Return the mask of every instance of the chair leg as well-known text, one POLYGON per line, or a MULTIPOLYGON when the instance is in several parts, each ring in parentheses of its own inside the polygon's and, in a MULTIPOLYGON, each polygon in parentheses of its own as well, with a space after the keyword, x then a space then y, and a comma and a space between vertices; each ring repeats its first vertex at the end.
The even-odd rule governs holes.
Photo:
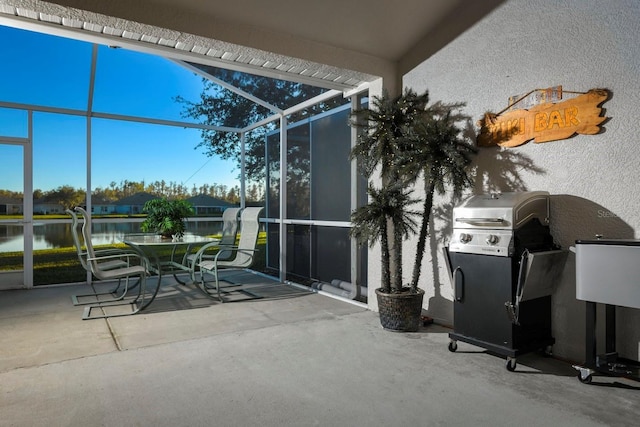
POLYGON ((109 305, 93 305, 85 306, 83 313, 82 320, 104 319, 107 318, 120 317, 133 315, 139 312, 142 308, 134 301, 128 303, 109 305), (105 309, 116 306, 124 306, 126 305, 131 306, 132 310, 131 312, 114 314, 106 314, 105 309), (92 315, 92 311, 95 309, 102 309, 102 315, 92 315))
MULTIPOLYGON (((225 302, 225 300, 221 293, 219 283, 218 272, 218 268, 214 265, 214 270, 207 270, 200 268, 200 280, 193 282, 208 296, 216 298, 221 302, 225 302), (214 276, 214 282, 215 286, 210 285, 206 283, 205 276, 205 271, 214 276)), ((195 280, 195 273, 194 278, 195 280)))
MULTIPOLYGON (((128 316, 136 314, 148 306, 150 301, 145 302, 146 284, 146 276, 139 276, 137 283, 140 287, 138 294, 135 299, 113 304, 105 304, 101 303, 85 306, 84 309, 82 319, 87 320, 110 318, 128 316), (104 310, 115 307, 121 307, 124 306, 131 306, 131 312, 111 314, 108 313, 104 310), (98 315, 92 315, 92 311, 96 309, 101 309, 102 314, 98 315)), ((125 280, 129 280, 128 276, 125 280)), ((160 285, 158 282, 158 289, 160 285)))
POLYGON ((223 303, 225 302, 222 296, 221 297, 219 281, 217 264, 215 264, 214 267, 214 272, 216 288, 217 298, 223 303))
POLYGON ((104 292, 98 292, 83 294, 73 295, 71 296, 72 300, 74 306, 101 303, 115 302, 124 299, 128 292, 134 289, 139 285, 140 281, 139 278, 130 288, 128 283, 130 278, 126 278, 125 282, 124 289, 121 294, 117 294, 118 289, 122 286, 122 279, 118 279, 118 284, 112 291, 104 292), (81 298, 88 298, 90 297, 95 298, 97 301, 80 301, 81 298), (102 296, 106 296, 107 294, 114 298, 100 300, 99 297, 102 296))
MULTIPOLYGON (((233 298, 228 297, 228 295, 240 293, 250 297, 249 299, 262 299, 264 297, 251 291, 261 286, 252 286, 248 289, 244 287, 242 283, 235 282, 228 279, 229 278, 222 279, 222 281, 231 283, 229 286, 220 286, 219 269, 214 265, 211 270, 200 269, 201 277, 201 281, 196 283, 201 290, 208 296, 217 299, 222 303, 235 301, 233 298), (204 273, 205 271, 215 278, 207 283, 204 279, 204 273)), ((244 270, 237 268, 223 268, 223 272, 229 272, 235 270, 244 270)), ((247 299, 239 299, 237 301, 243 301, 247 299)))

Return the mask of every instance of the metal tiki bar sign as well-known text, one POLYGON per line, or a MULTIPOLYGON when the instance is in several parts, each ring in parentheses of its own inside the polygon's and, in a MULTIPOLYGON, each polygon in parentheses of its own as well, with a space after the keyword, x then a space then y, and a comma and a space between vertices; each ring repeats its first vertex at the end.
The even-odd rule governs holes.
POLYGON ((576 134, 591 135, 600 133, 600 126, 607 118, 600 115, 602 110, 601 105, 609 96, 609 92, 605 89, 592 89, 587 92, 565 101, 539 104, 529 109, 512 110, 502 114, 495 114, 487 113, 478 123, 481 129, 477 139, 478 146, 490 146, 499 145, 503 147, 515 147, 523 144, 531 140, 538 143, 567 139, 576 134))

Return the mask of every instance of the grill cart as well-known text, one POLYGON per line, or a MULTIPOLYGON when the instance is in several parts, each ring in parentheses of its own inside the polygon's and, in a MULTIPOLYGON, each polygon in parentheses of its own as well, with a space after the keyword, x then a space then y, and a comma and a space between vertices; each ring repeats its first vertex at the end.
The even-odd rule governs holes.
POLYGON ((541 191, 501 193, 473 196, 453 210, 453 234, 445 253, 455 296, 454 301, 454 330, 450 335, 449 351, 456 352, 458 340, 487 349, 490 353, 507 358, 506 368, 512 372, 516 367, 516 357, 520 354, 536 350, 550 351, 555 341, 551 334, 551 296, 553 287, 565 263, 567 252, 557 248, 549 231, 549 193, 541 191))

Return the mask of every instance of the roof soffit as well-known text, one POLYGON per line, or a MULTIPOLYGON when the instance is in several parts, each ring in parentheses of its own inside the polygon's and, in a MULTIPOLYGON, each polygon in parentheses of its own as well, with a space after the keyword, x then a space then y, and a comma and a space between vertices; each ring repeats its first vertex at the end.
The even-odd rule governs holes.
POLYGON ((112 0, 105 2, 90 0, 0 0, 0 18, 2 13, 53 24, 117 42, 152 46, 177 59, 189 60, 264 75, 337 89, 355 88, 379 77, 397 79, 448 43, 505 0, 403 0, 391 2, 387 0, 324 0, 320 2, 303 2, 291 0, 238 0, 234 1, 188 0, 112 0))
POLYGON ((114 17, 33 0, 0 0, 0 24, 108 45, 114 45, 149 53, 159 54, 178 60, 190 61, 276 78, 304 83, 331 89, 350 90, 376 78, 374 75, 291 57, 250 47, 242 46, 227 42, 114 17))

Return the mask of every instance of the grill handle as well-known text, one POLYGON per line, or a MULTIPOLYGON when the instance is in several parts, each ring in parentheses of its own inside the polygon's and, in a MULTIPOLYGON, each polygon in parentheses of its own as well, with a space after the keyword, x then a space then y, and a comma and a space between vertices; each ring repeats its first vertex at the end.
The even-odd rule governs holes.
POLYGON ((490 223, 494 224, 495 223, 504 223, 505 221, 504 219, 500 218, 456 218, 455 221, 472 224, 490 223))
POLYGON ((464 274, 459 266, 454 269, 452 274, 453 280, 454 296, 456 301, 462 302, 464 295, 464 274), (458 272, 460 272, 461 280, 458 280, 458 272))

